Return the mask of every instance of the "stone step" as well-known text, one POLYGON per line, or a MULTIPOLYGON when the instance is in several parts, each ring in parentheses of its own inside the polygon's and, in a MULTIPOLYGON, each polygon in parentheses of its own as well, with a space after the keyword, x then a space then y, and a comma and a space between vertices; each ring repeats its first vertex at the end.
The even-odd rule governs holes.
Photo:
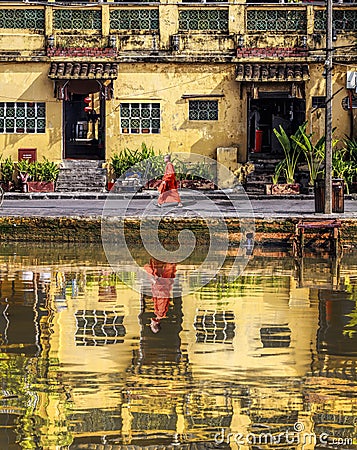
POLYGON ((68 168, 89 167, 98 168, 102 168, 102 166, 105 161, 103 160, 65 160, 61 163, 61 167, 68 168))
POLYGON ((80 185, 79 186, 61 187, 56 187, 56 192, 64 192, 62 193, 69 192, 93 192, 97 193, 106 192, 108 191, 104 188, 102 187, 92 187, 80 185))
POLYGON ((65 160, 61 165, 60 171, 56 185, 56 191, 61 192, 69 192, 73 191, 86 192, 104 192, 105 190, 107 178, 107 170, 102 167, 104 161, 92 160, 65 160))
POLYGON ((106 176, 105 176, 99 175, 101 176, 89 177, 82 176, 64 177, 58 177, 57 182, 79 182, 88 184, 91 183, 101 183, 105 182, 106 178, 106 176))

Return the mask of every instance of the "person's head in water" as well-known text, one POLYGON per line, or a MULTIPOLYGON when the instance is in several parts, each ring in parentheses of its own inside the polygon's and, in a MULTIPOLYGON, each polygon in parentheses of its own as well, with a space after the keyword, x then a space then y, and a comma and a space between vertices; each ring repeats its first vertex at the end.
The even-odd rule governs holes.
POLYGON ((150 328, 153 333, 156 334, 160 331, 161 327, 160 322, 160 320, 155 318, 152 318, 150 324, 150 328))
POLYGON ((167 163, 171 161, 171 156, 172 155, 168 154, 164 156, 164 162, 167 163))

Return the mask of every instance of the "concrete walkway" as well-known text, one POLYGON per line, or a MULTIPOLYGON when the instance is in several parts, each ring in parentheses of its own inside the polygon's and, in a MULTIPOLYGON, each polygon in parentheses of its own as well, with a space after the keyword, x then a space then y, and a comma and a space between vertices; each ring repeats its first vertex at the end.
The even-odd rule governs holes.
POLYGON ((142 215, 145 210, 147 215, 152 216, 165 215, 177 217, 213 216, 236 217, 253 216, 257 218, 275 219, 282 218, 329 218, 336 217, 348 219, 357 219, 357 200, 350 197, 345 200, 345 212, 328 216, 314 212, 314 198, 310 196, 279 197, 271 196, 266 196, 260 199, 253 197, 248 200, 241 196, 231 196, 232 202, 226 199, 222 193, 215 192, 203 194, 197 194, 191 191, 181 193, 184 205, 183 209, 175 208, 158 208, 154 206, 157 193, 150 191, 139 195, 134 199, 129 201, 130 194, 126 195, 119 194, 111 197, 111 204, 106 203, 107 194, 96 193, 36 194, 7 193, 3 205, 0 209, 0 217, 101 217, 103 212, 107 216, 125 217, 142 215))

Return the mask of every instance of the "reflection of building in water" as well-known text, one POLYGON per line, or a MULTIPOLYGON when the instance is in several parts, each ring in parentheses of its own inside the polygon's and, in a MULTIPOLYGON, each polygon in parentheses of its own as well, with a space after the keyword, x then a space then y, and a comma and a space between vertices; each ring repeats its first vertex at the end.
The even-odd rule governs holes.
POLYGON ((0 438, 0 448, 17 448, 19 442, 30 442, 38 447, 67 444, 66 438, 68 431, 65 425, 61 427, 62 435, 58 437, 58 421, 65 423, 66 418, 64 413, 63 402, 65 396, 62 388, 57 381, 57 361, 49 359, 50 348, 51 322, 53 315, 51 304, 51 269, 35 270, 12 270, 10 264, 7 272, 1 274, 0 293, 0 350, 2 354, 0 365, 1 375, 0 438), (45 384, 39 380, 46 380, 45 384))
POLYGON ((235 325, 233 312, 229 311, 224 311, 218 312, 214 310, 199 310, 195 317, 194 326, 196 330, 196 342, 203 343, 213 343, 218 342, 227 344, 231 344, 234 337, 235 325))
MULTIPOLYGON (((13 303, 28 307, 32 313, 25 315, 31 326, 23 342, 31 344, 23 352, 38 349, 27 337, 35 336, 36 324, 40 324, 40 350, 44 356, 42 377, 51 386, 40 392, 34 416, 47 423, 39 440, 67 446, 56 437, 61 433, 73 441, 73 447, 111 445, 121 448, 129 444, 136 448, 149 448, 147 438, 151 434, 153 444, 168 449, 175 435, 177 440, 191 439, 198 442, 181 448, 200 449, 206 448, 199 443, 210 439, 222 428, 237 433, 290 430, 296 421, 303 422, 308 430, 332 429, 333 423, 340 425, 341 435, 348 436, 352 428, 349 422, 357 407, 349 381, 355 379, 354 337, 349 345, 343 333, 352 302, 349 297, 311 287, 299 288, 293 276, 294 267, 281 260, 268 261, 264 257, 250 263, 247 274, 232 282, 222 279, 189 296, 170 298, 165 308, 157 308, 152 297, 144 293, 141 298, 112 277, 107 271, 87 265, 76 270, 69 267, 52 268, 51 282, 36 291, 42 311, 33 312, 34 292, 27 290, 34 281, 3 280, 1 307, 6 308, 5 296, 10 299, 15 285, 16 299, 13 303), (149 326, 159 309, 166 312, 160 316, 160 330, 155 334, 149 326)), ((18 317, 8 316, 12 327, 25 317, 21 312, 18 317)), ((6 314, 0 317, 1 333, 5 336, 6 314)), ((25 400, 27 392, 21 391, 19 382, 18 391, 25 400)), ((17 407, 17 399, 8 405, 17 407)), ((13 351, 20 351, 18 341, 13 351)), ((35 280, 41 281, 33 269, 35 280)), ((31 391, 38 394, 34 386, 31 391)))
MULTIPOLYGON (((356 329, 350 326, 356 314, 356 286, 351 284, 348 291, 319 290, 319 328, 317 334, 317 346, 313 356, 313 362, 311 371, 305 385, 305 399, 307 407, 311 412, 315 434, 325 433, 330 435, 332 429, 335 438, 352 440, 357 434, 357 424, 355 419, 357 408, 357 399, 355 395, 355 389, 351 388, 351 382, 356 383, 357 379, 357 334, 356 329)), ((346 277, 345 282, 349 282, 346 277)))
POLYGON ((124 308, 120 306, 116 306, 112 311, 104 310, 80 310, 76 311, 75 316, 77 324, 77 328, 75 336, 76 345, 93 346, 97 345, 101 346, 111 344, 124 343, 125 329, 123 324, 124 314, 124 308))

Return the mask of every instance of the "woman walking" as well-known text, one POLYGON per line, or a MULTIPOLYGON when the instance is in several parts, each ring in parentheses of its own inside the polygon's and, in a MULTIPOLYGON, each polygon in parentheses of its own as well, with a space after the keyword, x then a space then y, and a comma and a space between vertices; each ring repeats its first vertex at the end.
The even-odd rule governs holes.
POLYGON ((171 161, 171 156, 167 154, 164 158, 164 162, 166 163, 165 172, 160 185, 159 184, 158 190, 160 194, 158 200, 158 206, 160 207, 164 204, 168 204, 177 203, 178 208, 183 206, 178 192, 178 187, 175 170, 173 165, 171 161))

